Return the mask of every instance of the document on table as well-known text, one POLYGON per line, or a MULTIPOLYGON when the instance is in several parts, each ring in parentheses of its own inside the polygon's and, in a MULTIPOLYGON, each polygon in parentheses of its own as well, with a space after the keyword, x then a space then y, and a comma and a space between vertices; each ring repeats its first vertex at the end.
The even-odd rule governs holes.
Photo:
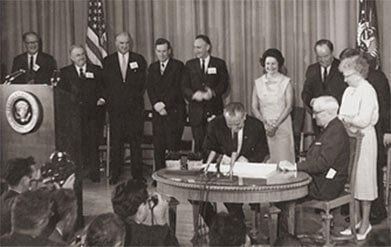
MULTIPOLYGON (((261 163, 236 162, 235 163, 233 173, 234 176, 242 177, 255 178, 263 178, 265 179, 269 177, 273 172, 277 171, 277 164, 261 163)), ((220 172, 224 173, 228 173, 230 169, 230 166, 226 164, 221 164, 220 167, 220 172)), ((216 172, 216 164, 212 163, 208 168, 208 172, 216 172)))

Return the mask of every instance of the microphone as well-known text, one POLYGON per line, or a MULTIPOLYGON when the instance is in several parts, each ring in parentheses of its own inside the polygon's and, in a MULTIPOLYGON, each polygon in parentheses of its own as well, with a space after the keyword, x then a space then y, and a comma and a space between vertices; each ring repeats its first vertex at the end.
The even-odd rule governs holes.
POLYGON ((21 75, 27 72, 25 71, 27 70, 21 69, 18 70, 10 74, 5 77, 5 82, 3 83, 7 85, 11 84, 11 82, 21 75))
POLYGON ((20 73, 24 73, 27 71, 23 69, 18 69, 20 70, 15 71, 12 73, 6 76, 5 79, 8 80, 10 78, 14 77, 20 73))
POLYGON ((57 85, 60 81, 61 80, 60 75, 60 71, 58 70, 54 70, 50 79, 50 81, 51 85, 56 86, 57 86, 57 85))

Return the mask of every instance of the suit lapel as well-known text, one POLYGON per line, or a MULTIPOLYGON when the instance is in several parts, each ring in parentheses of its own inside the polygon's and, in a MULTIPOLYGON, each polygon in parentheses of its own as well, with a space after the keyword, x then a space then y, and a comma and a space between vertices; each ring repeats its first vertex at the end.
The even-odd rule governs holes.
POLYGON ((22 55, 22 68, 26 69, 26 70, 30 69, 28 67, 28 53, 25 53, 23 57, 22 55))
POLYGON ((338 68, 335 58, 334 61, 332 63, 329 74, 327 77, 326 81, 332 80, 330 79, 334 76, 338 69, 338 68))
POLYGON ((246 153, 243 151, 248 149, 248 138, 249 128, 247 123, 246 125, 247 120, 246 118, 244 125, 243 134, 242 142, 242 146, 240 152, 240 154, 246 153))

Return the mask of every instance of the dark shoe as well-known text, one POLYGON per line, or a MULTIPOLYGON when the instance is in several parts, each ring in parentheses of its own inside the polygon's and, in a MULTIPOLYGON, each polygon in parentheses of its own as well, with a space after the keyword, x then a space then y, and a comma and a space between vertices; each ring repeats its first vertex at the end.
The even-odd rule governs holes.
POLYGON ((111 177, 113 178, 110 178, 109 183, 110 185, 114 185, 118 183, 119 182, 119 178, 115 177, 111 177))

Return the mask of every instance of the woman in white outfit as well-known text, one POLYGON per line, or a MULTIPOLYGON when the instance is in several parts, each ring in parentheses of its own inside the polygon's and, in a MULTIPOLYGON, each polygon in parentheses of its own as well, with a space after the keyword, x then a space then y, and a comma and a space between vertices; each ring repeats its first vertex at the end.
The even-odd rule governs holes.
MULTIPOLYGON (((379 115, 378 110, 378 102, 376 92, 369 82, 365 80, 368 73, 368 65, 365 59, 360 55, 355 56, 343 59, 338 69, 344 74, 345 80, 349 86, 345 91, 343 95, 339 115, 340 119, 346 123, 353 131, 359 130, 364 134, 358 163, 356 176, 355 193, 356 205, 355 209, 358 232, 357 237, 358 240, 364 240, 372 228, 369 222, 369 218, 371 202, 377 198, 377 178, 376 174, 377 150, 377 142, 375 129, 374 127, 378 120, 379 115), (362 216, 360 214, 360 203, 361 207, 362 216)), ((351 230, 344 230, 341 234, 349 234, 351 230)))
POLYGON ((292 122, 290 114, 292 110, 293 98, 293 91, 291 83, 291 79, 280 72, 284 63, 284 59, 280 51, 276 49, 267 49, 260 59, 260 63, 264 68, 266 73, 254 81, 255 83, 253 90, 252 105, 252 109, 255 116, 264 123, 266 132, 270 156, 270 162, 274 163, 278 163, 283 160, 295 163, 295 156, 293 134, 292 122))

